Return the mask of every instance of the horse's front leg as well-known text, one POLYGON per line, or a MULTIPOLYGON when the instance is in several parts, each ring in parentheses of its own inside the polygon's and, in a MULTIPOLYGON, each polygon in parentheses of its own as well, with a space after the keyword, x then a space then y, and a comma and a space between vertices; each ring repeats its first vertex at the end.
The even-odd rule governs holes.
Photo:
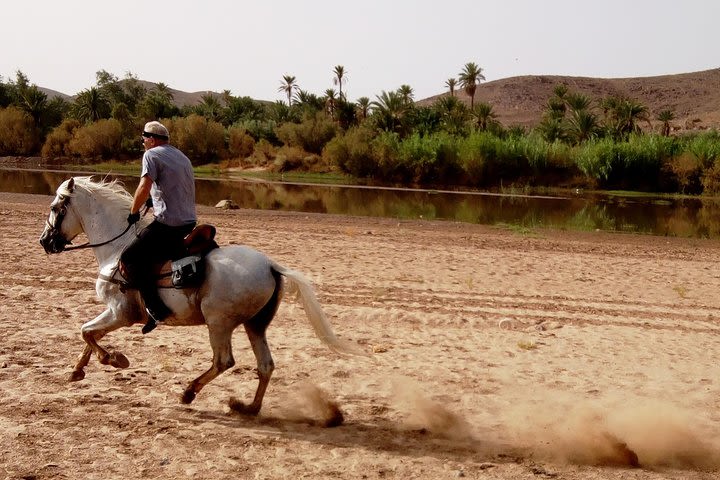
POLYGON ((121 352, 109 352, 98 344, 98 340, 110 332, 124 326, 130 325, 133 322, 127 322, 120 319, 116 316, 111 308, 108 308, 92 320, 84 324, 81 328, 82 337, 87 344, 83 352, 80 356, 73 371, 70 376, 69 381, 76 381, 84 379, 84 368, 88 363, 92 352, 95 352, 99 362, 106 365, 110 365, 117 368, 126 368, 130 365, 128 359, 121 352))
POLYGON ((69 377, 69 381, 73 382, 83 380, 85 376, 84 368, 88 365, 91 355, 93 350, 91 345, 87 344, 86 345, 69 377))

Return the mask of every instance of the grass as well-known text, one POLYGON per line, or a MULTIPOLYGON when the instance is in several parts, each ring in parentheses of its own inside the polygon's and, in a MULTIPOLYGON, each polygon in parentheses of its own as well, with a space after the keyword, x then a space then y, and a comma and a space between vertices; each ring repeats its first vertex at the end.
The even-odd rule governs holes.
POLYGON ((514 233, 522 236, 537 237, 538 233, 532 229, 521 225, 515 224, 510 224, 502 222, 498 222, 494 226, 508 230, 514 233))
POLYGON ((678 285, 677 285, 673 287, 673 290, 677 293, 679 297, 683 299, 687 298, 687 290, 684 286, 678 285))
POLYGON ((529 341, 521 341, 517 344, 520 349, 529 351, 530 350, 534 350, 538 348, 538 346, 536 343, 529 341))
MULTIPOLYGON (((293 172, 278 173, 265 171, 230 171, 212 163, 193 167, 195 177, 202 178, 223 176, 230 178, 248 178, 296 182, 300 183, 353 185, 358 183, 351 176, 335 173, 293 172)), ((129 162, 112 161, 90 164, 69 164, 63 165, 64 169, 101 173, 105 174, 109 173, 125 175, 139 175, 141 171, 140 159, 129 162)))
POLYGON ((253 171, 233 171, 231 172, 223 171, 222 174, 231 178, 249 178, 279 181, 286 181, 302 183, 325 184, 331 184, 354 185, 358 183, 353 177, 337 173, 298 172, 288 172, 278 173, 274 172, 251 170, 253 171))

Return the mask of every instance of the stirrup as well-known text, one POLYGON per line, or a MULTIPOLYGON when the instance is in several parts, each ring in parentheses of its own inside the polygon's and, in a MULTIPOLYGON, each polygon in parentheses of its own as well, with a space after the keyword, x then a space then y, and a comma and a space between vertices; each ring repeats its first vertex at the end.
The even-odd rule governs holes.
POLYGON ((161 321, 158 321, 150 310, 146 308, 148 319, 146 323, 142 328, 142 333, 145 334, 149 333, 155 329, 161 321))

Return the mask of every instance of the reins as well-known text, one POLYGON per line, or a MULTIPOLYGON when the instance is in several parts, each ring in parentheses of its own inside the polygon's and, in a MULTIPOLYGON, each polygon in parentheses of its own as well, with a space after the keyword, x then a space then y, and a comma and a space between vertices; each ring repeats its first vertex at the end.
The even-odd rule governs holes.
POLYGON ((87 242, 83 244, 75 246, 66 246, 63 251, 76 250, 81 249, 98 247, 103 246, 112 242, 118 239, 124 235, 128 232, 132 225, 128 224, 124 231, 118 235, 109 240, 94 244, 87 242))
MULTIPOLYGON (((106 245, 118 239, 127 233, 133 224, 128 223, 127 227, 119 234, 108 240, 98 243, 92 244, 89 242, 75 246, 70 245, 63 248, 63 251, 77 250, 82 249, 98 247, 106 245)), ((46 219, 46 224, 50 227, 51 231, 59 231, 59 227, 67 211, 67 205, 62 206, 61 213, 57 215, 55 222, 57 227, 50 223, 49 218, 46 219)), ((146 214, 148 210, 146 207, 144 214, 146 214)))

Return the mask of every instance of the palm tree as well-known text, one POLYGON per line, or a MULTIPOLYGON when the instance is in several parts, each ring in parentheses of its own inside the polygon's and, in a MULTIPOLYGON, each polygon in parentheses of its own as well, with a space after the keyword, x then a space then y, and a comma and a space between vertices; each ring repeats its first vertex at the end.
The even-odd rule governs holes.
POLYGON ((201 102, 196 107, 196 112, 209 120, 220 121, 222 117, 222 112, 223 108, 219 100, 211 93, 209 92, 201 96, 201 102))
POLYGON ((551 115, 546 115, 538 125, 536 129, 547 143, 552 143, 558 140, 564 140, 566 137, 565 129, 563 127, 563 123, 562 119, 551 115))
POLYGON ((460 85, 471 98, 471 110, 474 106, 474 97, 477 85, 486 78, 482 74, 482 68, 478 67, 474 62, 469 62, 464 67, 463 71, 461 71, 458 78, 460 85))
POLYGON ((296 82, 296 77, 289 75, 284 75, 281 85, 278 89, 279 92, 283 92, 287 95, 288 101, 288 106, 292 105, 292 100, 294 91, 299 89, 299 86, 296 82))
POLYGON ((449 87, 450 95, 454 96, 455 87, 457 86, 457 80, 454 78, 450 78, 446 81, 445 86, 449 87))
POLYGON ((656 119, 662 122, 661 133, 664 136, 669 136, 671 128, 670 123, 675 117, 674 111, 669 109, 659 112, 656 119))
POLYGON ((170 88, 167 84, 160 82, 155 85, 155 91, 160 97, 165 98, 169 100, 173 100, 174 96, 170 88))
POLYGON ((339 97, 344 99, 345 95, 343 92, 343 81, 346 80, 344 67, 342 65, 338 65, 334 67, 333 72, 334 76, 333 80, 333 84, 338 86, 339 92, 339 97))
POLYGON ((296 105, 306 110, 309 110, 313 112, 322 111, 325 107, 325 99, 321 98, 314 94, 304 90, 298 89, 294 96, 296 105))
POLYGON ((593 113, 585 109, 581 109, 573 111, 568 121, 568 135, 574 140, 576 144, 579 144, 597 136, 599 126, 597 116, 593 113))
POLYGON ((32 86, 21 89, 19 93, 20 97, 20 108, 31 116, 36 127, 40 127, 40 120, 47 107, 47 95, 39 89, 36 85, 32 85, 32 86))
POLYGON ((371 103, 368 97, 363 96, 358 99, 356 103, 358 111, 362 120, 367 118, 371 103))
POLYGON ((406 84, 403 84, 398 88, 397 93, 402 99, 406 104, 411 104, 413 101, 414 93, 412 87, 406 84))
POLYGON ((231 93, 231 90, 227 89, 225 89, 221 94, 221 98, 222 98, 225 105, 225 106, 229 105, 230 102, 233 97, 231 93))
POLYGON ((491 105, 483 102, 481 102, 473 108, 471 112, 472 116, 475 120, 477 126, 480 131, 486 131, 491 122, 493 122, 496 115, 491 105))
POLYGON ((380 129, 392 132, 400 129, 403 117, 409 105, 403 99, 398 92, 389 92, 383 91, 380 95, 375 97, 377 100, 370 103, 373 112, 373 116, 377 119, 378 125, 380 129))
POLYGON ((334 118, 335 108, 336 101, 338 100, 338 96, 334 89, 327 89, 324 93, 325 103, 325 107, 327 112, 331 118, 334 118))
POLYGON ((77 96, 75 100, 76 118, 81 121, 89 123, 94 122, 102 118, 107 118, 111 110, 109 102, 108 102, 102 89, 98 87, 92 87, 82 91, 77 96))
POLYGON ((460 101, 456 96, 442 96, 432 107, 439 112, 444 130, 456 135, 463 134, 466 129, 468 118, 468 110, 465 104, 460 101))
POLYGON ((553 92, 556 97, 562 100, 564 100, 567 93, 568 93, 569 90, 566 84, 559 84, 554 87, 553 92))
POLYGON ((646 106, 634 100, 630 99, 614 97, 610 97, 602 101, 607 118, 607 122, 616 139, 625 139, 632 133, 640 131, 638 122, 644 120, 650 124, 649 116, 649 112, 646 106))
POLYGON ((565 102, 559 98, 551 97, 548 101, 545 107, 545 114, 551 118, 560 119, 564 118, 567 108, 567 106, 565 102))
POLYGON ((590 108, 592 102, 590 98, 584 94, 578 93, 568 93, 562 97, 558 97, 563 99, 570 108, 571 110, 576 112, 582 110, 586 110, 590 108))
MULTIPOLYGON (((164 93, 154 91, 149 94, 138 104, 136 114, 140 117, 148 120, 160 118, 168 118, 178 114, 179 110, 164 93)), ((112 117, 124 122, 129 120, 132 116, 128 107, 123 103, 117 103, 113 106, 112 113, 112 117)))

